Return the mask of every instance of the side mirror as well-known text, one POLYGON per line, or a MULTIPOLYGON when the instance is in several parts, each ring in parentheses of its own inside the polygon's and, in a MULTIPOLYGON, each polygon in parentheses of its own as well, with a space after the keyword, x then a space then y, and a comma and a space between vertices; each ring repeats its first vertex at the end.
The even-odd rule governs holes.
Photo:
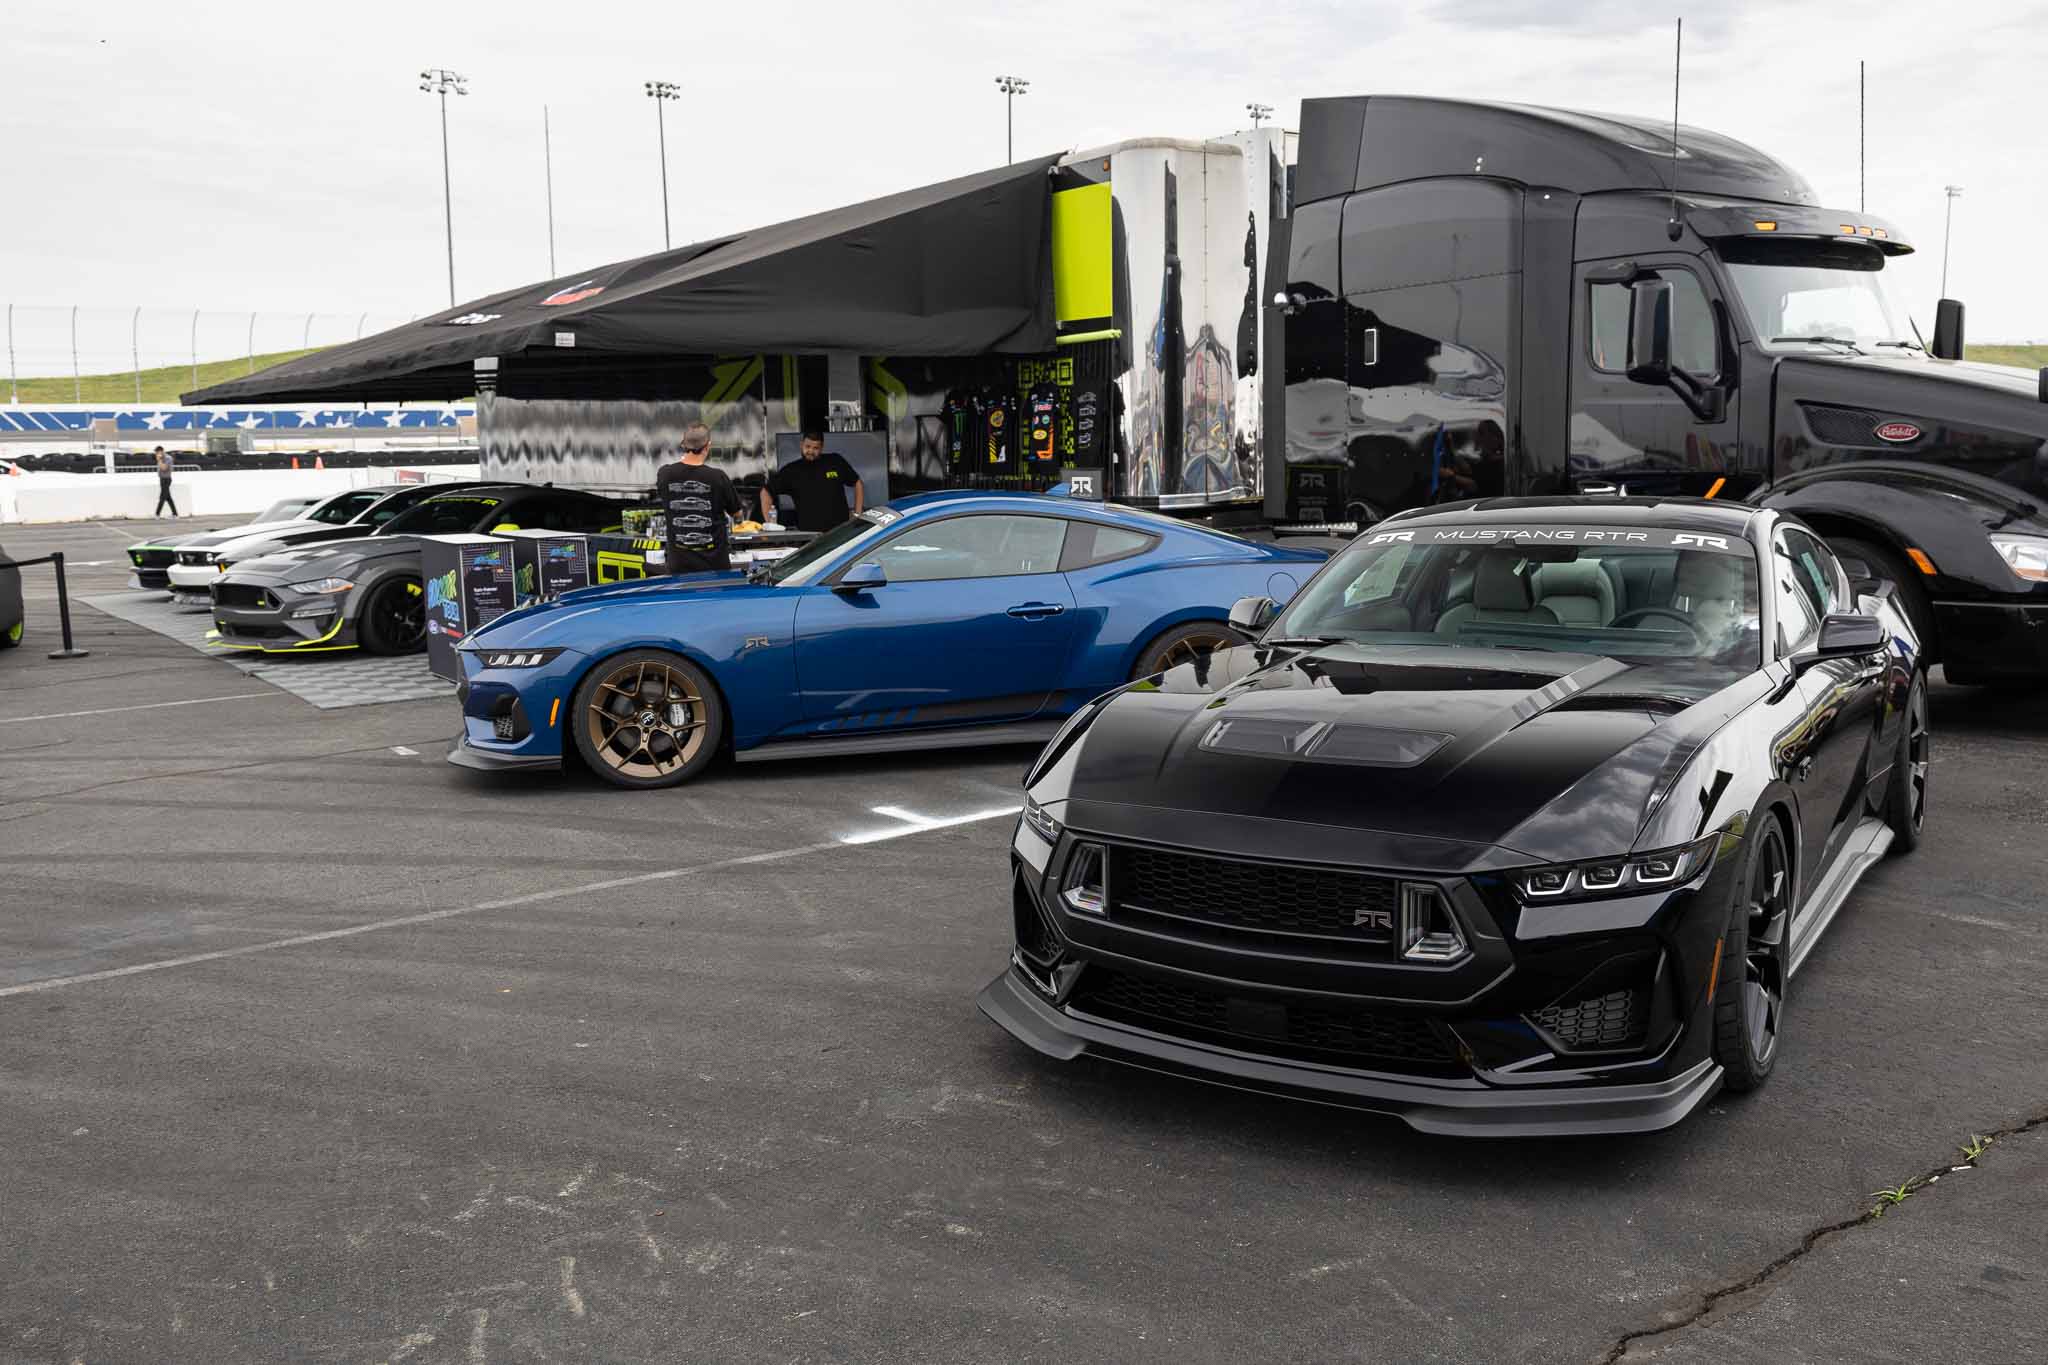
POLYGON ((2043 366, 2039 372, 2037 383, 2037 395, 2039 402, 2048 403, 2048 366, 2043 366))
POLYGON ((1231 607, 1228 618, 1229 625, 1241 634, 1255 636, 1263 632, 1278 614, 1278 605, 1273 598, 1262 596, 1248 596, 1237 600, 1231 607))
POLYGON ((1883 648, 1888 638, 1884 624, 1876 617, 1858 615, 1830 614, 1824 618, 1815 648, 1797 658, 1797 666, 1810 666, 1825 661, 1868 655, 1883 648))
POLYGON ((1962 358, 1964 349, 1964 305, 1958 300, 1944 298, 1938 301, 1935 325, 1930 351, 1937 358, 1956 360, 1962 358))
POLYGON ((848 568, 840 577, 834 586, 835 591, 846 593, 857 593, 886 586, 888 579, 882 565, 877 561, 862 561, 848 568))
POLYGON ((1630 316, 1626 373, 1631 382, 1665 387, 1671 381, 1672 284, 1663 280, 1638 280, 1630 286, 1630 316))

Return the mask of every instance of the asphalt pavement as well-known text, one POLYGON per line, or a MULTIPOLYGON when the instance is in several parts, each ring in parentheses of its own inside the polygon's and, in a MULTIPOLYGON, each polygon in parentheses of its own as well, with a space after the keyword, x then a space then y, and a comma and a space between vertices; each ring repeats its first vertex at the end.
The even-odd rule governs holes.
MULTIPOLYGON (((1032 1055, 974 1013, 973 993, 1003 966, 1010 920, 1003 859, 1025 750, 727 768, 675 793, 620 793, 580 775, 486 777, 444 764, 453 703, 422 701, 324 711, 139 627, 79 608, 82 660, 54 661, 46 571, 29 570, 30 638, 0 668, 0 1362, 337 1361, 2036 1361, 2048 1356, 2048 816, 2048 696, 1936 687, 1931 817, 1922 849, 1874 869, 1794 984, 1778 1075, 1754 1097, 1722 1097, 1675 1131, 1640 1138, 1489 1143, 1417 1135, 1396 1121, 1032 1055)), ((66 549, 76 594, 119 590, 130 527, 0 528, 14 556, 66 549)))

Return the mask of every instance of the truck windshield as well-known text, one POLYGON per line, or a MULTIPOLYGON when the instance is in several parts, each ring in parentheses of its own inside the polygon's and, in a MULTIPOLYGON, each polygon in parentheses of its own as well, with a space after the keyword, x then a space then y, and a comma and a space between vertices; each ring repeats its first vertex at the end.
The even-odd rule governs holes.
POLYGON ((1748 542, 1739 536, 1546 524, 1526 526, 1373 532, 1340 553, 1281 615, 1264 638, 1268 641, 1350 641, 1379 645, 1506 648, 1642 659, 1692 660, 1753 669, 1761 664, 1758 566, 1748 542))
POLYGON ((1718 242, 1718 251, 1758 338, 1767 346, 1787 350, 1838 348, 1921 350, 1921 342, 1884 269, 1885 258, 1876 248, 1856 243, 1736 238, 1718 242))

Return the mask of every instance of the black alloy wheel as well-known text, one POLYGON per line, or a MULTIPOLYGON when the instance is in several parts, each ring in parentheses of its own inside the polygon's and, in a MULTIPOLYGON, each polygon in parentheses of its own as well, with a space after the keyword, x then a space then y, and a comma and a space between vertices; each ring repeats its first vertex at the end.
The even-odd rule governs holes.
POLYGON ((1769 1077, 1777 1056, 1789 970, 1789 933, 1794 891, 1791 858, 1781 823, 1770 817, 1754 835, 1744 887, 1724 937, 1714 991, 1714 1055, 1723 1067, 1727 1088, 1738 1093, 1756 1089, 1769 1077))
POLYGON ((357 620, 357 638, 363 649, 372 654, 393 655, 417 652, 425 646, 425 599, 421 584, 411 578, 386 580, 373 589, 357 620))
POLYGON ((1245 642, 1243 636, 1224 622, 1199 621, 1172 628, 1152 640, 1141 653, 1131 675, 1133 681, 1159 674, 1179 665, 1201 661, 1217 651, 1235 647, 1245 642))
POLYGON ((1931 737, 1925 674, 1918 674, 1914 679, 1900 723, 1901 727, 1891 782, 1886 796, 1885 817, 1894 837, 1889 851, 1896 856, 1910 853, 1919 845, 1925 820, 1931 752, 1931 737))
POLYGON ((658 650, 637 650, 603 661, 587 675, 576 691, 570 724, 580 755, 596 773, 618 786, 640 789, 674 786, 692 779, 707 767, 723 744, 726 720, 723 705, 706 673, 676 654, 658 650))

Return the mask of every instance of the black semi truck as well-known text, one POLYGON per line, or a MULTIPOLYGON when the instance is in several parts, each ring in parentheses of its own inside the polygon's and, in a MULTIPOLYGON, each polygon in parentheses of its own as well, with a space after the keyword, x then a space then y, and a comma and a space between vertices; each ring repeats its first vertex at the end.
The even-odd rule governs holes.
POLYGON ((1279 522, 1338 517, 1366 522, 1403 508, 1475 496, 1570 492, 1595 487, 1766 501, 1789 510, 1896 582, 1904 606, 1954 682, 2048 676, 2048 375, 1962 361, 1962 306, 1942 300, 1931 338, 1923 338, 1888 282, 1886 265, 1913 248, 1891 224, 1865 213, 1824 209, 1801 176, 1753 148, 1701 129, 1558 110, 1439 99, 1372 96, 1305 100, 1290 206, 1276 221, 1269 294, 1266 412, 1286 417, 1266 430, 1265 515, 1279 522))

